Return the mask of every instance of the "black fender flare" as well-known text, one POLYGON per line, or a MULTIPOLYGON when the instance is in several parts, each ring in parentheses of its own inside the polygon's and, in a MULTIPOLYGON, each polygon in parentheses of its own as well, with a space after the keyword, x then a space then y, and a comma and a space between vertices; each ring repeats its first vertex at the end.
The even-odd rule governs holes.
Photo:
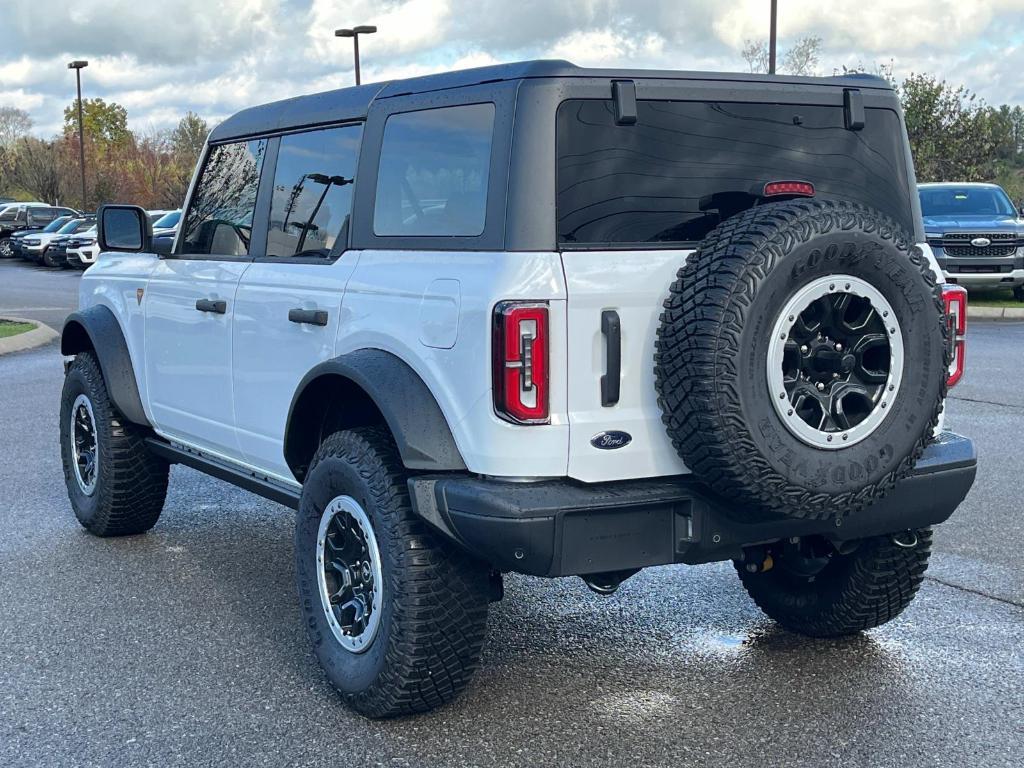
POLYGON ((310 370, 299 383, 290 405, 285 431, 284 454, 288 464, 298 477, 302 470, 302 439, 301 432, 305 409, 313 404, 304 401, 303 396, 315 382, 327 377, 340 377, 361 389, 378 409, 393 436, 405 468, 432 471, 452 471, 465 470, 466 466, 447 421, 430 389, 410 366, 394 354, 378 349, 366 348, 324 361, 310 370))
POLYGON ((96 305, 85 310, 72 313, 65 321, 61 335, 61 354, 67 356, 90 350, 95 352, 111 400, 128 421, 144 426, 151 426, 146 416, 141 399, 129 350, 117 317, 109 308, 103 305, 96 305))

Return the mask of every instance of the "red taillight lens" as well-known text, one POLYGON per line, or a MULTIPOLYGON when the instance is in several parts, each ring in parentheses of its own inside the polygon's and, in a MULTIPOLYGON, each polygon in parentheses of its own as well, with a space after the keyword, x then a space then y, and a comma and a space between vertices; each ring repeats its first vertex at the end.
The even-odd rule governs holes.
POLYGON ((504 302, 497 305, 494 312, 493 358, 493 385, 495 410, 499 416, 511 422, 528 424, 549 423, 548 309, 546 304, 534 303, 504 302))
POLYGON ((942 293, 946 319, 949 329, 950 342, 953 350, 953 355, 949 370, 947 385, 951 387, 957 384, 963 376, 965 368, 965 341, 967 314, 967 292, 962 286, 948 284, 943 286, 942 293))
POLYGON ((763 195, 764 197, 787 195, 792 195, 812 197, 815 195, 815 189, 812 183, 799 181, 777 181, 764 184, 763 195))

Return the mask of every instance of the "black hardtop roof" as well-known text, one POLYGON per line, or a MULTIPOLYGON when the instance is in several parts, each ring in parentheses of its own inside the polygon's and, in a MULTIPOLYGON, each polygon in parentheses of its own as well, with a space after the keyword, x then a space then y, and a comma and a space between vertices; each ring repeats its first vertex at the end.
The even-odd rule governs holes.
POLYGON ((824 78, 713 72, 693 72, 662 70, 582 68, 562 60, 534 60, 440 73, 412 78, 351 87, 291 98, 245 109, 221 122, 210 134, 209 141, 215 142, 258 134, 299 128, 340 121, 365 119, 372 103, 377 99, 431 92, 487 83, 540 78, 561 78, 689 80, 729 82, 758 82, 797 85, 881 89, 891 89, 884 79, 871 75, 858 74, 824 78))

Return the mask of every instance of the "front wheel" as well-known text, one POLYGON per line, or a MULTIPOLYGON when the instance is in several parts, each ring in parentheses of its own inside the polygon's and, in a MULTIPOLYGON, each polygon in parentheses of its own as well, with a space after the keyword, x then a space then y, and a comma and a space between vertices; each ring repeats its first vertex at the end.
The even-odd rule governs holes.
POLYGON ((1024 302, 1024 284, 1014 286, 1013 291, 1014 298, 1019 302, 1024 302))
POLYGON ((51 252, 51 248, 45 248, 41 258, 43 265, 49 268, 56 268, 62 266, 55 258, 51 252))
POLYGON ((839 549, 820 537, 808 537, 777 544, 758 551, 758 558, 735 562, 736 568, 748 593, 765 614, 793 632, 814 637, 841 637, 882 625, 899 615, 912 601, 924 577, 930 553, 932 533, 930 528, 864 539, 839 549))
POLYGON ((465 688, 478 665, 485 632, 490 577, 486 565, 447 545, 411 510, 405 474, 390 436, 378 428, 336 432, 325 440, 317 452, 303 486, 295 534, 296 573, 302 612, 316 655, 330 681, 352 708, 369 717, 387 717, 427 711, 451 700, 465 688))
POLYGON ((4 237, 0 239, 0 258, 10 258, 13 254, 10 238, 4 237))
POLYGON ((138 534, 149 530, 157 521, 164 505, 168 483, 169 467, 167 462, 152 453, 145 444, 146 431, 125 419, 110 399, 100 367, 93 352, 82 352, 77 355, 69 367, 62 392, 60 414, 60 440, 65 481, 72 508, 81 525, 95 535, 103 537, 138 534))

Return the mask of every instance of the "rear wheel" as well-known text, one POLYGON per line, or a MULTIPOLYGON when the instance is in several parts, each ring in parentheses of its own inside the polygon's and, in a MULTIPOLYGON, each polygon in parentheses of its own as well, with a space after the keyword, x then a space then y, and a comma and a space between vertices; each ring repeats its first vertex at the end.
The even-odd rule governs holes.
POLYGON ((445 544, 411 509, 404 471, 390 436, 376 427, 333 433, 319 448, 304 482, 295 534, 296 569, 301 606, 317 658, 331 682, 351 707, 368 717, 386 717, 428 711, 451 700, 465 688, 477 666, 484 637, 489 596, 489 572, 486 565, 445 544))
POLYGON ((931 547, 931 529, 922 529, 866 539, 839 550, 821 537, 809 537, 775 545, 759 552, 757 559, 736 563, 736 568, 747 591, 764 613, 790 631, 816 637, 835 637, 848 635, 882 625, 899 615, 914 598, 926 571, 931 547))

